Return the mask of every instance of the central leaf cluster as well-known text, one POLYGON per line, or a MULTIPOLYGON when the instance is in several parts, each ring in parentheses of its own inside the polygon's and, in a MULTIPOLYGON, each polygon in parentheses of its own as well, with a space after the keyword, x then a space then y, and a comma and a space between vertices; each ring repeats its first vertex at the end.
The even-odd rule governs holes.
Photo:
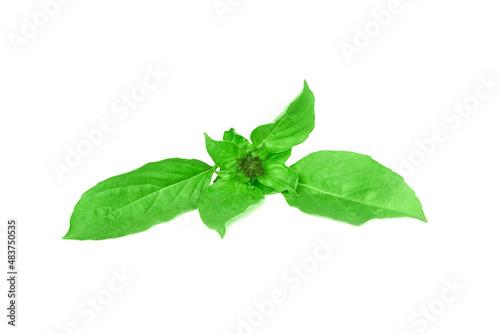
POLYGON ((263 163, 258 156, 252 156, 249 151, 247 156, 238 160, 238 164, 240 168, 240 170, 244 175, 244 176, 248 178, 253 179, 259 176, 265 176, 264 164, 263 163))

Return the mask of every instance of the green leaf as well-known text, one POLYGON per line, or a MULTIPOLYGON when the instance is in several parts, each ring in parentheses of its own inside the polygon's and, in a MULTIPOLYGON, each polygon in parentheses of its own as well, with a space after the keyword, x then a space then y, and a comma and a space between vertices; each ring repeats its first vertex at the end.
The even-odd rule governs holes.
POLYGON ((234 143, 245 150, 250 151, 254 148, 253 147, 251 143, 244 137, 237 133, 236 132, 234 128, 231 128, 231 129, 224 132, 223 139, 225 141, 230 141, 234 143))
POLYGON ((262 184, 257 181, 255 181, 250 184, 253 184, 251 185, 260 189, 264 195, 270 195, 274 194, 279 193, 281 192, 275 190, 272 188, 266 186, 262 184))
POLYGON ((270 153, 277 153, 285 151, 305 141, 314 128, 315 121, 314 106, 315 99, 313 93, 309 88, 305 80, 303 90, 286 108, 273 122, 258 127, 252 131, 250 138, 254 146, 257 147, 264 143, 267 147, 270 153))
POLYGON ((75 207, 70 220, 70 229, 63 239, 92 240, 97 240, 120 237, 144 231, 159 223, 168 221, 183 213, 196 209, 200 198, 209 185, 215 168, 198 160, 193 160, 173 158, 147 164, 133 171, 113 177, 101 182, 84 193, 75 207))
POLYGON ((234 180, 220 180, 216 183, 212 184, 206 191, 200 200, 198 209, 199 209, 200 216, 205 225, 211 229, 216 230, 220 235, 222 239, 225 234, 227 224, 246 211, 250 207, 265 199, 261 190, 245 183, 240 183, 234 180))
POLYGON ((298 184, 298 173, 293 169, 284 165, 284 163, 279 162, 275 163, 264 163, 265 176, 257 176, 259 183, 273 189, 278 192, 288 191, 295 192, 298 184))
POLYGON ((214 181, 214 183, 222 179, 222 180, 226 180, 231 179, 236 177, 236 175, 235 171, 220 171, 216 170, 217 177, 216 178, 214 181))
POLYGON ((218 141, 211 139, 205 132, 206 146, 207 151, 216 165, 223 171, 231 171, 239 169, 238 163, 238 159, 243 158, 247 153, 240 147, 234 143, 229 141, 218 141))
POLYGON ((288 160, 291 155, 292 149, 291 149, 286 150, 286 151, 278 153, 271 153, 267 155, 266 161, 269 163, 273 163, 280 162, 284 163, 288 160))
POLYGON ((299 175, 299 182, 296 195, 287 192, 283 193, 289 205, 297 208, 306 213, 322 216, 356 225, 360 225, 372 219, 379 218, 410 217, 427 222, 420 202, 411 188, 404 181, 402 177, 378 163, 368 156, 351 152, 339 151, 318 151, 307 156, 291 166, 299 175))

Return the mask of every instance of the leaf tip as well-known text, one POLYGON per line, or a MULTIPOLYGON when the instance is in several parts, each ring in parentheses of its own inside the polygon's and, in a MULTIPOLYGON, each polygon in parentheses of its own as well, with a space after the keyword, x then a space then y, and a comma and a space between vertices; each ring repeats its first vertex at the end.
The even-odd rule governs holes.
POLYGON ((209 143, 213 143, 214 140, 205 132, 204 131, 205 143, 207 145, 209 145, 209 143))
POLYGON ((226 232, 225 228, 220 228, 222 229, 218 229, 216 230, 219 234, 222 240, 224 237, 226 232))
POLYGON ((69 240, 74 239, 70 236, 70 232, 69 231, 61 238, 64 240, 69 240))
POLYGON ((306 79, 304 79, 303 91, 304 90, 310 91, 310 89, 306 79))

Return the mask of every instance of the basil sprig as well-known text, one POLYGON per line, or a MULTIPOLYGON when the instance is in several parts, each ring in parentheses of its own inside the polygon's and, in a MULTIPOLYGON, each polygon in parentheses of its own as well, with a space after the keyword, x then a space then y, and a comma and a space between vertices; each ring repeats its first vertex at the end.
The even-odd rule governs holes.
POLYGON ((310 154, 291 166, 284 165, 291 154, 292 147, 305 142, 315 125, 314 95, 305 81, 303 90, 273 122, 262 125, 253 130, 249 141, 232 128, 225 132, 221 141, 215 140, 205 134, 206 148, 215 165, 211 166, 201 161, 176 158, 150 163, 130 172, 109 178, 85 192, 75 207, 70 220, 70 227, 63 239, 96 240, 120 237, 144 231, 159 223, 166 222, 185 212, 197 209, 204 224, 224 237, 227 225, 251 207, 260 202, 268 195, 282 193, 289 205, 309 214, 326 217, 358 226, 375 218, 409 217, 427 222, 420 202, 413 191, 404 181, 402 177, 363 154, 341 151, 321 151, 310 154))

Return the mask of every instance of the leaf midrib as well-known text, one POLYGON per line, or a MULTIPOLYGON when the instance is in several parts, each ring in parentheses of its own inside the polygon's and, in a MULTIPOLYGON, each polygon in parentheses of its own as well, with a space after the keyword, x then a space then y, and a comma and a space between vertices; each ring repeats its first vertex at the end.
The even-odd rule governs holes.
MULTIPOLYGON (((222 144, 218 143, 216 143, 217 148, 223 152, 227 154, 226 155, 230 158, 235 159, 237 160, 238 158, 237 156, 233 156, 230 152, 226 151, 222 146, 222 144)), ((228 142, 230 143, 237 147, 237 148, 241 148, 239 146, 232 142, 228 142)))
POLYGON ((307 188, 312 189, 321 193, 323 193, 334 197, 338 199, 342 199, 348 201, 376 208, 390 211, 395 212, 400 214, 409 215, 409 213, 391 209, 371 204, 366 203, 364 202, 358 201, 344 197, 313 187, 299 182, 298 185, 303 186, 307 188))
POLYGON ((206 170, 207 171, 202 172, 191 177, 161 188, 152 192, 133 201, 129 203, 122 207, 118 208, 107 214, 103 217, 105 218, 112 214, 114 214, 131 205, 152 195, 174 186, 176 186, 182 183, 186 182, 186 183, 193 179, 194 179, 205 173, 207 173, 213 170, 212 166, 211 168, 206 170))
MULTIPOLYGON (((281 131, 276 132, 276 131, 278 128, 286 118, 287 117, 288 117, 290 112, 288 108, 279 123, 276 124, 276 125, 266 138, 265 137, 262 141, 263 144, 272 134, 283 132, 283 130, 281 131)), ((293 127, 300 123, 301 121, 299 120, 290 127, 293 127)), ((303 129, 299 129, 293 134, 297 133, 303 129)), ((273 123, 275 122, 271 123, 269 124, 275 124, 273 123)))

